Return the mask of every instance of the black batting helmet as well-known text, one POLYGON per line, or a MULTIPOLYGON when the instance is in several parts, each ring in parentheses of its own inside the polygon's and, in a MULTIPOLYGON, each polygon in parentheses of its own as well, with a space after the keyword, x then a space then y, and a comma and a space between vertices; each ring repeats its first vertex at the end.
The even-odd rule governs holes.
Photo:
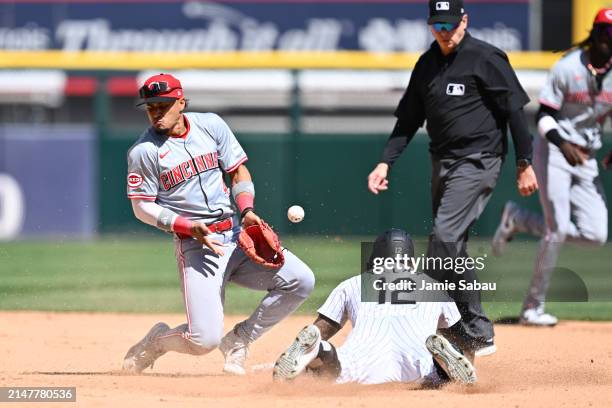
POLYGON ((373 250, 367 264, 367 269, 369 270, 373 268, 374 258, 395 258, 398 254, 402 256, 414 257, 414 244, 410 235, 404 230, 394 228, 384 232, 377 237, 373 245, 373 250))

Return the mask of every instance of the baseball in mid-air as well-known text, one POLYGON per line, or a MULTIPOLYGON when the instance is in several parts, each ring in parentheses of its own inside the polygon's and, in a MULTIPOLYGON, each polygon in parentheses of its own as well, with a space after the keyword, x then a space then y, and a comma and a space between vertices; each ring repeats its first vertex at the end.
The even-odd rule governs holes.
POLYGON ((301 206, 297 205, 293 205, 288 209, 287 214, 288 219, 293 223, 298 223, 302 221, 304 217, 305 213, 303 208, 301 206))

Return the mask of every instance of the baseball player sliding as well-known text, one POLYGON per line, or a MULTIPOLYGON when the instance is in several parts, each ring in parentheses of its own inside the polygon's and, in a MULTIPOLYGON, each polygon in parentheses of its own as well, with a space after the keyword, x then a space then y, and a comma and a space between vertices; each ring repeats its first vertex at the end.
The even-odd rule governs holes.
POLYGON ((310 268, 288 250, 281 248, 270 229, 254 212, 254 186, 246 166, 247 156, 227 124, 217 115, 210 113, 184 113, 187 103, 180 81, 168 73, 149 77, 139 91, 151 125, 128 151, 128 194, 136 217, 143 222, 174 234, 179 274, 186 312, 187 322, 171 329, 165 322, 154 325, 144 338, 127 351, 123 364, 124 370, 137 373, 152 365, 156 359, 169 351, 198 355, 206 354, 218 347, 225 357, 224 371, 240 375, 245 373, 244 366, 249 344, 295 310, 313 290, 314 277, 310 268), (266 295, 250 317, 237 325, 223 337, 223 315, 224 287, 230 281, 252 289, 266 291, 266 295), (263 242, 271 244, 260 263, 255 262, 257 248, 262 248, 263 242), (229 175, 231 188, 226 187, 224 175, 229 175), (232 194, 235 205, 229 200, 232 194))
MULTIPOLYGON (((365 384, 373 384, 389 382, 412 382, 438 386, 450 379, 465 384, 473 384, 476 380, 476 373, 472 363, 449 343, 444 337, 435 334, 437 329, 450 327, 460 320, 460 314, 454 302, 415 302, 411 304, 374 303, 362 301, 361 292, 362 283, 360 274, 347 280, 336 287, 318 312, 318 317, 312 325, 307 326, 299 332, 295 341, 278 359, 275 365, 273 375, 275 379, 288 380, 293 379, 308 368, 318 374, 332 377, 339 383, 355 382, 365 384), (354 327, 343 345, 336 349, 328 340, 340 330, 348 319, 354 327)), ((402 230, 390 230, 380 236, 375 243, 375 250, 382 247, 385 253, 413 256, 414 252, 410 237, 402 230)))
MULTIPOLYGON (((595 153, 601 146, 602 126, 612 111, 612 78, 609 74, 612 64, 612 7, 598 11, 589 37, 568 53, 554 66, 540 97, 540 108, 537 115, 538 127, 541 138, 535 141, 535 166, 544 218, 509 201, 504 208, 501 222, 492 241, 493 252, 498 255, 502 254, 508 241, 518 232, 526 232, 542 237, 529 290, 519 319, 523 324, 539 326, 551 326, 557 323, 557 317, 544 312, 544 303, 552 272, 556 264, 561 246, 565 241, 586 244, 602 245, 607 241, 608 214, 603 187, 600 179, 595 153)), ((608 153, 602 164, 607 168, 611 164, 612 151, 608 153)))

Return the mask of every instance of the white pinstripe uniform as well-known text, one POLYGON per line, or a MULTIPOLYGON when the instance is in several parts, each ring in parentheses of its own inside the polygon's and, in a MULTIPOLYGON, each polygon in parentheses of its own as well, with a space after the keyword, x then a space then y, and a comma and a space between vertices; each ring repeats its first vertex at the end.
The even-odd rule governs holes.
POLYGON ((345 342, 337 351, 342 370, 336 382, 342 383, 353 382, 365 384, 373 384, 389 382, 417 382, 436 374, 431 353, 427 349, 425 345, 427 337, 436 332, 437 328, 447 328, 459 321, 460 315, 454 302, 421 302, 414 304, 381 304, 361 301, 361 276, 355 276, 343 282, 335 288, 318 312, 341 325, 350 320, 353 328, 345 342))

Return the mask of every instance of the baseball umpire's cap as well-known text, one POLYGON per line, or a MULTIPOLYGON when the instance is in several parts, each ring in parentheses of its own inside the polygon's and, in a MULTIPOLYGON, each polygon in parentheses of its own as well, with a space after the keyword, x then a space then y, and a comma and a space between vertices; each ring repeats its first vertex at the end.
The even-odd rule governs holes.
POLYGON ((170 102, 184 97, 184 93, 180 81, 172 75, 163 73, 152 76, 146 80, 144 84, 139 91, 139 95, 142 101, 137 105, 160 102, 170 102))
POLYGON ((459 23, 465 13, 463 5, 463 0, 445 0, 447 1, 429 0, 429 15, 428 24, 439 23, 459 23))
POLYGON ((603 8, 598 11, 598 12, 594 20, 593 25, 600 24, 612 24, 612 8, 603 8))

